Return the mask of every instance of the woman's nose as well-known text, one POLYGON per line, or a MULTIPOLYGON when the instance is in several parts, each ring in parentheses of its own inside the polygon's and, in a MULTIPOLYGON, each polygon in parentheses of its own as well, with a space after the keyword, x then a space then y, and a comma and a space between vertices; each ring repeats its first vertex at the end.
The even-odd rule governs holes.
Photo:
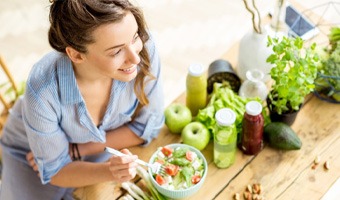
POLYGON ((130 45, 128 48, 128 50, 127 61, 133 64, 138 64, 140 61, 140 55, 139 57, 140 50, 135 48, 133 45, 130 45))

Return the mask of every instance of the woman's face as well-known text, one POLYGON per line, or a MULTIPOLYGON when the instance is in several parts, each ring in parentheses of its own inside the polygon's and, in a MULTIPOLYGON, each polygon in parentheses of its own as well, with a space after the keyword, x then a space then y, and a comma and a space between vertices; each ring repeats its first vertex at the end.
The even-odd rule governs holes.
POLYGON ((132 13, 128 12, 124 18, 119 22, 99 26, 93 33, 93 35, 95 42, 87 46, 88 51, 85 55, 85 63, 86 67, 91 73, 95 73, 102 77, 106 77, 125 82, 130 81, 136 77, 137 73, 137 66, 140 61, 139 54, 143 47, 143 44, 137 32, 138 30, 138 25, 132 13))

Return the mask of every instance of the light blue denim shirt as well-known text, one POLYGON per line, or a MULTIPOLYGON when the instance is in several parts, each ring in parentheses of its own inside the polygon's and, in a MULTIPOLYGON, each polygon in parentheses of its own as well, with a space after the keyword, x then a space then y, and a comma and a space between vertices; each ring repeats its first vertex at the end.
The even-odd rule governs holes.
POLYGON ((151 73, 157 78, 147 83, 145 91, 149 100, 149 105, 145 106, 141 109, 140 114, 131 122, 131 118, 138 104, 138 101, 134 92, 134 81, 127 82, 113 81, 109 103, 103 119, 98 127, 93 123, 88 112, 83 98, 78 88, 70 59, 65 55, 54 51, 48 54, 37 63, 33 67, 27 82, 26 92, 24 96, 19 99, 11 110, 7 123, 3 131, 3 135, 1 142, 4 152, 9 153, 23 162, 27 163, 25 157, 27 152, 31 150, 35 156, 36 162, 38 166, 41 178, 43 184, 50 182, 52 176, 56 174, 62 167, 72 161, 69 155, 69 143, 106 142, 106 131, 115 129, 125 124, 137 135, 145 141, 144 145, 147 145, 153 138, 157 137, 164 122, 163 109, 163 93, 161 79, 161 74, 160 61, 156 50, 153 41, 149 40, 146 46, 150 55, 151 67, 151 73))

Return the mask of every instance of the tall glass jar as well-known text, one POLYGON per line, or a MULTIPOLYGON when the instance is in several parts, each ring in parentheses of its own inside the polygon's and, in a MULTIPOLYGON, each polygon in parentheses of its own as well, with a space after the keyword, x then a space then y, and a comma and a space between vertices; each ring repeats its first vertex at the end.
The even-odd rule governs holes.
POLYGON ((233 164, 235 160, 237 140, 237 133, 235 123, 234 125, 236 119, 236 115, 234 111, 228 108, 224 108, 217 111, 215 115, 216 123, 215 127, 214 140, 214 162, 218 168, 227 168, 233 164))
POLYGON ((251 101, 246 104, 246 110, 242 123, 241 148, 244 153, 250 155, 256 155, 262 150, 263 146, 263 137, 264 123, 264 119, 262 115, 262 106, 259 102, 255 101, 251 101))
POLYGON ((204 73, 204 67, 200 64, 190 64, 188 74, 186 78, 186 106, 191 110, 192 116, 196 116, 198 113, 199 109, 203 109, 206 105, 207 101, 207 79, 204 73))

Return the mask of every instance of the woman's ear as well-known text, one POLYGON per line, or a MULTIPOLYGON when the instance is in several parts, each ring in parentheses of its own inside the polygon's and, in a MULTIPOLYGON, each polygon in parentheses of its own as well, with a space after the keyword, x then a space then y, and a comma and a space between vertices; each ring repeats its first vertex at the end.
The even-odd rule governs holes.
POLYGON ((68 46, 65 50, 66 50, 66 53, 68 56, 72 61, 72 62, 76 63, 80 63, 84 61, 84 59, 83 54, 73 48, 68 46))

